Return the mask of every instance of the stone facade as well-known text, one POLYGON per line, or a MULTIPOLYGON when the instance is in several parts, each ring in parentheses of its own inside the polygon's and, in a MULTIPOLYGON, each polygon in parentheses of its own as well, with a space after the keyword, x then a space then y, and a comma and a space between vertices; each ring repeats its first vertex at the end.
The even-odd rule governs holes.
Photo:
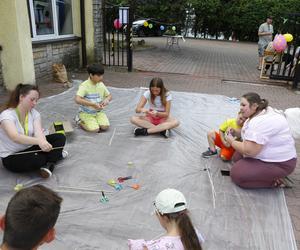
POLYGON ((98 0, 93 0, 93 13, 94 27, 94 31, 95 55, 95 62, 102 63, 103 61, 103 23, 102 6, 102 2, 104 1, 98 0))
POLYGON ((80 68, 80 54, 79 56, 80 50, 79 51, 80 41, 63 41, 59 42, 55 41, 55 42, 43 44, 33 44, 33 51, 35 74, 36 80, 44 80, 52 78, 52 64, 57 63, 62 63, 66 66, 67 72, 71 69, 80 68))

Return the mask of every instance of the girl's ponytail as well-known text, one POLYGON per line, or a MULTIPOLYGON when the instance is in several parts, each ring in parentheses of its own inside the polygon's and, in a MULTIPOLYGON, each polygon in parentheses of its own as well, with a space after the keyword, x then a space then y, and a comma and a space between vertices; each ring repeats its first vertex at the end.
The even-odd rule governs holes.
POLYGON ((180 232, 182 242, 185 250, 202 250, 202 248, 199 239, 192 223, 188 214, 187 215, 187 211, 185 211, 179 215, 177 222, 180 232))
POLYGON ((265 99, 261 99, 261 101, 259 105, 259 110, 262 110, 267 108, 268 106, 268 101, 265 99))
POLYGON ((162 216, 167 216, 169 220, 175 220, 180 232, 181 240, 185 250, 202 250, 202 248, 197 234, 192 223, 187 210, 185 210, 176 213, 166 214, 162 216))
POLYGON ((19 102, 20 91, 23 86, 22 82, 21 84, 20 82, 16 87, 11 93, 8 101, 6 105, 6 108, 16 108, 19 102))

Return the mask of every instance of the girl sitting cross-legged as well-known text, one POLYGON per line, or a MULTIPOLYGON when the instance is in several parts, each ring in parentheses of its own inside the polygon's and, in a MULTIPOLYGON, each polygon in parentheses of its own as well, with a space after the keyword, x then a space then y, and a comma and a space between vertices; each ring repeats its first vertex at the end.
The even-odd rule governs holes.
POLYGON ((131 119, 131 123, 136 124, 134 125, 139 126, 133 131, 136 136, 144 135, 145 136, 149 134, 159 133, 167 138, 169 134, 169 129, 179 126, 179 122, 174 118, 170 116, 171 102, 172 98, 171 94, 165 87, 161 78, 153 78, 150 83, 149 90, 146 91, 141 98, 136 108, 136 113, 143 113, 143 116, 133 116, 131 119), (144 107, 148 101, 150 108, 148 109, 144 108, 144 107))

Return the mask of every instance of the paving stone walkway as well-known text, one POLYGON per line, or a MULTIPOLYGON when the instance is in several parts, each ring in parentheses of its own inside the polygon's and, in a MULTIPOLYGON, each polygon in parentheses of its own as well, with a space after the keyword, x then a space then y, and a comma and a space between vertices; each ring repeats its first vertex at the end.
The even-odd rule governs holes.
POLYGON ((236 80, 250 82, 260 82, 258 78, 258 71, 256 68, 258 62, 257 53, 257 45, 254 43, 248 43, 230 42, 206 40, 185 39, 185 42, 180 41, 180 49, 176 47, 169 49, 165 47, 165 37, 159 38, 144 38, 147 44, 153 45, 154 49, 140 50, 134 53, 134 67, 141 70, 157 72, 163 72, 192 75, 216 79, 236 80))

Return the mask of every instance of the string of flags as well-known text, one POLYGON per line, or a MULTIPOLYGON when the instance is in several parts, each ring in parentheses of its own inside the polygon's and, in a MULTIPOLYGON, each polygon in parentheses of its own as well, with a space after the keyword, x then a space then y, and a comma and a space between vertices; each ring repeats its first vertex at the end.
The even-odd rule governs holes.
MULTIPOLYGON (((113 23, 115 29, 121 29, 122 25, 123 25, 120 19, 115 19, 113 23)), ((148 27, 150 29, 154 28, 153 27, 153 23, 149 23, 148 21, 144 21, 143 25, 145 26, 143 27, 148 27)), ((165 26, 161 24, 160 26, 160 30, 163 31, 167 28, 165 26)), ((174 31, 176 31, 176 26, 174 25, 170 28, 174 31)))

